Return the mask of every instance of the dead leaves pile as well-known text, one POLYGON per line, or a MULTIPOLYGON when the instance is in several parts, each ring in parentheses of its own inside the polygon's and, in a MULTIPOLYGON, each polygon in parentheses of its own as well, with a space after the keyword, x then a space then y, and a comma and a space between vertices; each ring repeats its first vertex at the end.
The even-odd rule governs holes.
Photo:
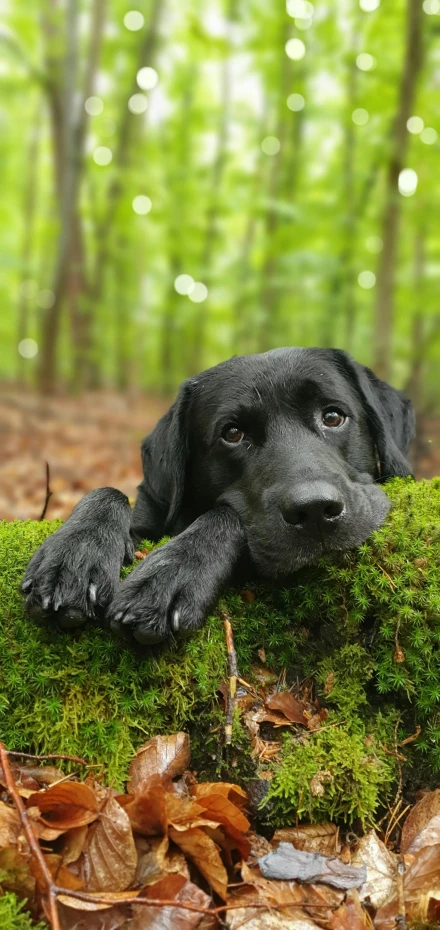
MULTIPOLYGON (((276 831, 271 843, 252 832, 246 815, 247 795, 238 785, 222 782, 199 784, 189 770, 190 752, 188 735, 179 732, 173 736, 153 738, 139 750, 130 767, 126 793, 118 794, 95 783, 89 774, 84 783, 65 776, 54 766, 10 765, 15 786, 26 808, 26 818, 41 849, 56 890, 59 925, 63 930, 211 930, 220 927, 253 930, 364 930, 391 930, 415 919, 429 922, 440 918, 440 790, 426 794, 413 809, 403 826, 400 856, 389 850, 373 830, 353 847, 343 844, 335 825, 303 826, 276 831), (290 880, 284 869, 294 862, 300 876, 290 880)), ((48 916, 44 876, 23 830, 23 820, 5 789, 0 794, 0 893, 11 890, 26 901, 35 919, 48 916)), ((6 784, 5 774, 0 767, 0 788, 6 784)))

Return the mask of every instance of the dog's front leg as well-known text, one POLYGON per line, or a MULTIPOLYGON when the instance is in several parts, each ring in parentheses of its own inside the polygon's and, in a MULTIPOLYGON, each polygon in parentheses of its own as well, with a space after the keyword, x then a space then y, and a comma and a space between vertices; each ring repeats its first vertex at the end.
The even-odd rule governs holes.
POLYGON ((183 635, 190 633, 201 627, 209 611, 215 603, 222 588, 230 578, 245 545, 244 529, 239 517, 231 508, 221 505, 201 516, 178 536, 146 557, 120 586, 109 609, 109 616, 112 630, 118 631, 130 627, 136 640, 144 645, 160 642, 173 633, 183 635))

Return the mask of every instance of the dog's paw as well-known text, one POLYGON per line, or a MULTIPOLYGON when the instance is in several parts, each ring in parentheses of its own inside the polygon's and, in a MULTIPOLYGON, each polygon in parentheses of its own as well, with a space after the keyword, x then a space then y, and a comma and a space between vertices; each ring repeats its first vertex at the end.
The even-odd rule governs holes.
POLYGON ((46 540, 31 559, 20 587, 25 600, 25 609, 34 619, 51 621, 64 629, 73 629, 104 612, 112 598, 118 583, 121 564, 133 558, 134 554, 131 540, 103 538, 90 530, 77 530, 66 525, 46 540))
POLYGON ((129 630, 140 644, 156 644, 172 635, 186 636, 199 629, 203 623, 218 594, 218 587, 215 577, 203 572, 202 560, 189 555, 181 541, 181 537, 177 537, 149 555, 121 584, 107 613, 112 631, 120 633, 129 630))

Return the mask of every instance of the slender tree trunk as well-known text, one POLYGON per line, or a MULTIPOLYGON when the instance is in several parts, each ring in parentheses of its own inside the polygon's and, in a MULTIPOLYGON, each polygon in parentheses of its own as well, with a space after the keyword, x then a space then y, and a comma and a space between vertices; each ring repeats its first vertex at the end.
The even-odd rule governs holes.
POLYGON ((418 78, 422 64, 422 24, 423 12, 421 0, 407 0, 406 48, 399 90, 398 105, 391 140, 391 152, 387 170, 385 204, 382 222, 382 232, 383 248, 379 264, 377 280, 377 293, 375 317, 375 371, 379 377, 386 379, 390 378, 391 366, 394 313, 394 288, 401 206, 398 184, 399 175, 404 166, 408 140, 407 121, 412 112, 418 78))
MULTIPOLYGON (((31 127, 29 146, 27 154, 28 173, 24 191, 23 208, 24 227, 21 257, 21 265, 20 286, 17 313, 17 345, 29 335, 30 311, 33 299, 22 287, 24 281, 28 280, 32 272, 35 223, 37 207, 40 142, 41 108, 38 106, 35 124, 31 127)), ((26 360, 17 353, 17 376, 19 381, 24 381, 26 360)))

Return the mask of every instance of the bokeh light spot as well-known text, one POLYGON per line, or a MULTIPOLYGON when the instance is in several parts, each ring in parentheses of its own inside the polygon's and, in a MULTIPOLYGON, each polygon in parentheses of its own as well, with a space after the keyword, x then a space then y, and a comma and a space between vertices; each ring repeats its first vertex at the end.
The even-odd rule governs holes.
POLYGON ((286 0, 286 8, 287 12, 292 18, 307 19, 313 18, 314 10, 314 5, 308 0, 286 0))
POLYGON ((144 17, 141 11, 133 10, 126 13, 123 21, 126 28, 130 31, 138 31, 143 28, 144 22, 144 17))
POLYGON ((358 68, 363 71, 369 71, 374 69, 376 65, 376 59, 370 54, 365 52, 359 54, 356 59, 356 64, 358 68))
POLYGON ((142 114, 147 110, 148 104, 148 100, 144 94, 135 94, 130 97, 128 103, 128 107, 131 112, 136 115, 142 114))
POLYGON ((287 41, 285 46, 285 50, 288 57, 292 60, 301 60, 305 56, 306 48, 304 43, 301 39, 297 38, 292 38, 287 41))
POLYGON ((305 104, 305 100, 302 95, 297 93, 292 93, 287 99, 287 105, 290 110, 294 112, 299 112, 304 108, 305 104))
POLYGON ((376 10, 380 5, 380 0, 359 0, 359 5, 361 10, 365 12, 372 12, 376 10))
POLYGON ((302 31, 305 31, 312 27, 313 23, 313 18, 306 19, 297 17, 295 20, 295 24, 298 29, 302 31))
POLYGON ((376 283, 376 276, 372 271, 368 270, 363 270, 358 276, 358 282, 361 288, 368 290, 373 288, 376 283))
POLYGON ((103 102, 101 98, 96 96, 92 96, 87 98, 84 104, 84 108, 89 115, 94 116, 99 115, 103 110, 104 106, 103 102))
POLYGON ((280 150, 281 146, 279 139, 275 136, 267 136, 262 140, 261 147, 263 152, 268 155, 273 155, 277 154, 280 150))
POLYGON ((365 125, 369 120, 369 115, 367 110, 363 108, 358 108, 353 111, 352 115, 352 119, 355 124, 359 126, 365 125))
POLYGON ((34 339, 30 338, 25 338, 19 342, 18 347, 18 351, 21 357, 28 359, 32 359, 38 354, 39 348, 37 343, 34 339))
POLYGON ((398 178, 398 188, 400 193, 404 196, 408 197, 413 195, 416 191, 418 183, 418 174, 412 169, 408 168, 401 171, 398 178))
POLYGON ((27 299, 33 299, 36 297, 38 290, 38 281, 31 279, 24 279, 20 284, 19 288, 21 296, 27 299))
POLYGON ((48 309, 54 305, 55 301, 55 296, 54 292, 50 289, 43 289, 38 292, 36 303, 39 307, 43 309, 48 309))
POLYGON ((423 142, 428 145, 434 145, 438 140, 438 133, 434 128, 430 127, 426 127, 422 132, 420 137, 423 142))
POLYGON ((381 237, 377 236, 369 236, 366 241, 366 247, 369 252, 373 254, 377 254, 381 252, 383 247, 383 241, 381 237))
POLYGON ((207 298, 208 294, 208 289, 204 283, 200 282, 194 282, 189 289, 188 293, 189 299, 193 302, 198 303, 203 302, 207 298))
POLYGON ((187 295, 191 289, 195 284, 194 280, 192 276, 187 274, 182 274, 177 276, 174 282, 174 287, 177 293, 181 295, 187 295))
POLYGON ((419 134, 423 131, 424 127, 424 122, 422 118, 418 116, 411 116, 407 121, 407 128, 410 133, 415 134, 419 134))
POLYGON ((142 67, 137 73, 136 81, 139 87, 143 90, 151 90, 157 85, 158 81, 158 73, 154 68, 150 67, 142 67))
POLYGON ((104 146, 98 146, 93 153, 93 158, 96 164, 100 166, 105 166, 109 164, 112 160, 113 155, 111 151, 108 147, 104 146))
POLYGON ((152 203, 151 199, 147 196, 143 195, 137 195, 132 202, 132 207, 135 213, 139 215, 146 215, 150 212, 152 207, 152 203))
POLYGON ((429 15, 438 15, 440 12, 440 0, 424 0, 423 5, 423 11, 429 15))

